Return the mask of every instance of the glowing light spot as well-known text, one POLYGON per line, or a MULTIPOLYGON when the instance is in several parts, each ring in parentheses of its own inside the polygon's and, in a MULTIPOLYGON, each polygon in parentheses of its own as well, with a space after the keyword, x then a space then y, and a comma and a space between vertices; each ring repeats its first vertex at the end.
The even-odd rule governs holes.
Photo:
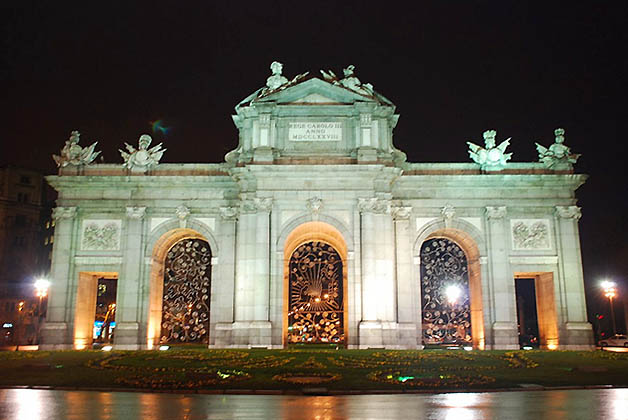
POLYGON ((161 119, 154 121, 150 122, 150 123, 153 133, 160 133, 164 135, 164 136, 168 135, 171 130, 171 127, 166 127, 163 125, 163 121, 161 119))

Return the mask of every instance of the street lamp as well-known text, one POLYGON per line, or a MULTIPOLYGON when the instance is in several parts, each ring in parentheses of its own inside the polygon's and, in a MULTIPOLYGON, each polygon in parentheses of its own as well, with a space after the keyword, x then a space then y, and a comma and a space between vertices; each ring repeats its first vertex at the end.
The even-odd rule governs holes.
POLYGON ((40 318, 42 313, 42 300, 47 296, 51 283, 47 279, 40 278, 35 281, 34 286, 36 293, 36 295, 39 299, 39 304, 38 311, 40 318))
POLYGON ((604 292, 604 296, 608 298, 610 306, 611 317, 613 329, 613 334, 617 334, 616 328, 615 315, 614 317, 613 299, 617 296, 616 284, 611 281, 606 280, 601 282, 601 286, 604 292))

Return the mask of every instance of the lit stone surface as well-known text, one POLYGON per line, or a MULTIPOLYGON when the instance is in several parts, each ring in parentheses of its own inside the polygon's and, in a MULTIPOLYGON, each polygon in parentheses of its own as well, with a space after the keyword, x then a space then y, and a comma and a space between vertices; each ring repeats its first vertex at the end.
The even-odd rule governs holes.
MULTIPOLYGON (((592 349, 591 326, 587 323, 578 225, 581 214, 574 192, 587 178, 561 166, 558 171, 541 162, 508 162, 507 141, 495 147, 492 131, 485 147, 474 152, 481 161, 481 150, 495 150, 490 159, 477 163, 410 163, 393 144, 393 131, 398 119, 393 103, 356 78, 353 66, 347 67, 344 80, 327 71, 322 78, 304 74, 288 80, 277 62, 266 85, 239 103, 233 119, 240 133, 238 146, 219 164, 159 164, 160 155, 131 162, 83 165, 79 172, 74 166, 60 167, 60 175, 46 178, 59 194, 47 324, 43 327, 43 348, 66 348, 91 344, 86 325, 91 315, 93 277, 105 272, 118 279, 115 347, 127 349, 151 348, 159 341, 164 257, 168 248, 184 238, 201 238, 209 244, 212 258, 211 271, 209 347, 284 347, 288 324, 288 261, 295 248, 294 232, 299 232, 301 243, 318 240, 335 245, 343 259, 344 333, 347 347, 422 348, 421 245, 431 237, 444 237, 457 243, 467 255, 472 297, 473 345, 479 348, 519 349, 514 278, 536 278, 538 302, 550 302, 552 310, 539 316, 545 348, 592 349), (298 228, 305 225, 317 227, 305 232, 298 228)), ((310 289, 311 298, 323 298, 310 289)))

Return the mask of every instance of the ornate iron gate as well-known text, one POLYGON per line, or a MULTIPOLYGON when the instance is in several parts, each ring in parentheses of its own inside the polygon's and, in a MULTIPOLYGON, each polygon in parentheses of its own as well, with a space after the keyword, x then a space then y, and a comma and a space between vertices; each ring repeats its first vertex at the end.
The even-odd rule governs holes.
POLYGON ((343 270, 342 261, 337 251, 331 246, 323 242, 313 241, 300 245, 293 253, 289 262, 289 289, 288 330, 287 337, 289 343, 344 343, 345 338, 344 329, 343 296, 343 270))
POLYGON ((463 250, 454 242, 444 238, 437 238, 425 241, 421 248, 421 267, 420 271, 422 290, 422 327, 424 344, 465 343, 471 343, 471 325, 467 259, 463 250), (454 300, 447 296, 448 292, 453 295, 457 291, 460 295, 454 300))
POLYGON ((211 264, 211 252, 208 242, 198 239, 185 239, 178 242, 168 251, 165 262, 161 333, 161 342, 170 343, 202 342, 207 340, 209 329, 209 318, 210 312, 209 303, 211 264))

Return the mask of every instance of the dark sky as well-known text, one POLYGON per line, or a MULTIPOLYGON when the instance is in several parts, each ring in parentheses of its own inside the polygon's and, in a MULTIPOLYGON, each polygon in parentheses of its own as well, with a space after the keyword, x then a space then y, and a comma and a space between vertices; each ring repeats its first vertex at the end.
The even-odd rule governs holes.
MULTIPOLYGON (((219 162, 237 143, 237 133, 231 119, 234 104, 265 83, 271 60, 284 62, 284 72, 289 78, 300 72, 332 68, 338 75, 347 64, 356 64, 356 75, 393 101, 401 115, 394 142, 415 162, 469 162, 465 140, 481 141, 481 133, 488 128, 498 129, 498 141, 512 136, 513 161, 536 161, 534 140, 549 145, 553 140, 553 129, 559 126, 566 128, 566 144, 582 155, 576 169, 592 177, 577 193, 584 213, 580 223, 586 281, 590 289, 605 275, 624 283, 628 272, 627 213, 625 162, 628 157, 624 135, 627 110, 627 2, 542 2, 482 1, 387 2, 157 2, 83 2, 82 7, 61 2, 2 2, 1 86, 2 98, 0 163, 27 165, 53 174, 55 168, 50 155, 59 151, 72 128, 82 131, 82 145, 98 140, 106 162, 122 162, 117 149, 126 141, 135 145, 140 134, 150 131, 149 121, 161 119, 174 129, 165 140, 165 162, 219 162)), ((600 294, 596 290, 589 299, 591 305, 600 294)))

